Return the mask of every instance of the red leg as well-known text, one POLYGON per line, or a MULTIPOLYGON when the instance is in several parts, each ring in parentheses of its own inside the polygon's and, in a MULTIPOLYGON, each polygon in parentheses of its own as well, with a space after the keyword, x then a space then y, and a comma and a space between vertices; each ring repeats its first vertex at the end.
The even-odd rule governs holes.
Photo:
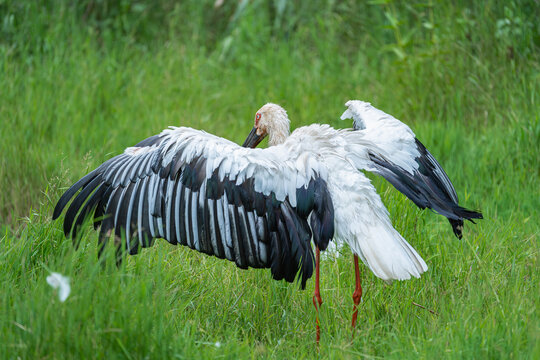
POLYGON ((316 247, 316 266, 315 273, 316 271, 315 278, 315 290, 313 298, 313 303, 315 307, 316 311, 316 342, 318 346, 320 339, 319 311, 319 308, 322 304, 322 300, 320 295, 319 280, 319 273, 320 255, 320 251, 318 247, 316 247))
POLYGON ((354 304, 352 322, 352 324, 353 332, 356 325, 357 318, 358 312, 358 306, 360 302, 362 295, 362 291, 360 275, 359 268, 358 256, 354 255, 355 274, 356 280, 356 287, 352 297, 353 297, 354 304))

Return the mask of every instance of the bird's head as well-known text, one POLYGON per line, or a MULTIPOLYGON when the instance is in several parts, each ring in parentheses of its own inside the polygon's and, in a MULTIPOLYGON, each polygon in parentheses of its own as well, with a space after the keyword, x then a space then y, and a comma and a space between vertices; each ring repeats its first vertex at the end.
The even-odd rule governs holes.
POLYGON ((347 110, 341 115, 341 120, 353 119, 353 127, 357 130, 361 130, 366 128, 366 120, 368 120, 366 115, 368 110, 372 109, 371 103, 358 100, 351 100, 346 102, 345 106, 347 106, 347 110))
POLYGON ((289 134, 290 122, 286 112, 281 106, 271 103, 267 103, 256 112, 253 128, 244 142, 243 147, 255 148, 268 134, 269 138, 269 147, 283 143, 287 138, 289 134))

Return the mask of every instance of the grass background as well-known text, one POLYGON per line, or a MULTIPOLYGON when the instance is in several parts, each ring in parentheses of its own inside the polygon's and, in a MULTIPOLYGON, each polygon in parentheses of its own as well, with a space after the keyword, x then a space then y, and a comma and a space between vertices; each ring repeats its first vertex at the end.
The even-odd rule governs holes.
POLYGON ((51 222, 52 208, 65 187, 114 154, 169 125, 194 126, 241 143, 251 128, 254 112, 265 102, 276 102, 287 108, 293 127, 319 122, 347 128, 351 124, 339 121, 344 102, 352 98, 364 99, 408 123, 448 172, 465 207, 482 209, 485 219, 477 225, 466 224, 464 240, 455 239, 446 220, 429 212, 422 212, 380 178, 372 177, 398 229, 423 256, 431 269, 420 279, 386 285, 362 267, 364 294, 356 335, 351 342, 350 323, 354 277, 351 252, 344 248, 342 257, 325 259, 322 264, 321 358, 531 358, 540 356, 538 217, 540 205, 540 65, 540 5, 538 1, 334 1, 154 1, 56 0, 45 2, 0 0, 0 285, 0 358, 315 358, 315 317, 311 300, 313 281, 301 292, 296 285, 273 281, 268 270, 238 270, 234 264, 160 242, 117 269, 112 264, 103 271, 96 260, 97 233, 88 230, 78 251, 62 235, 60 222, 51 222), (72 295, 61 304, 44 279, 53 270, 71 277, 72 295), (416 302, 434 311, 436 315, 412 304, 416 302))

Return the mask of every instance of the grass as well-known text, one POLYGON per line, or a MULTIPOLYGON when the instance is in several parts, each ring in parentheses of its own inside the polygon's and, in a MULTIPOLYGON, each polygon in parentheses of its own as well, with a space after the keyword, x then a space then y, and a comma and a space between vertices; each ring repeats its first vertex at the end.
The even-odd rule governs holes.
POLYGON ((539 29, 534 22, 535 2, 419 5, 388 1, 357 5, 355 1, 317 1, 315 5, 266 6, 259 0, 242 7, 226 1, 224 7, 213 10, 211 1, 201 6, 187 1, 178 8, 163 0, 157 9, 143 3, 135 10, 110 9, 110 19, 95 10, 83 24, 77 18, 86 7, 72 9, 67 2, 57 1, 55 9, 38 8, 32 3, 0 2, 4 20, 0 45, 0 137, 0 284, 0 358, 314 358, 317 353, 314 343, 313 281, 301 292, 296 285, 273 281, 268 270, 239 270, 232 264, 160 241, 116 270, 110 253, 106 270, 96 262, 96 233, 88 230, 78 251, 62 235, 60 222, 51 222, 52 208, 64 188, 114 154, 169 125, 193 126, 241 143, 251 128, 254 113, 264 102, 277 102, 287 108, 294 127, 319 121, 343 128, 351 125, 338 120, 348 98, 365 99, 406 122, 446 169, 464 206, 482 209, 485 219, 476 225, 466 224, 464 240, 455 239, 445 218, 421 211, 377 176, 372 178, 392 216, 393 224, 427 261, 430 270, 421 278, 387 285, 362 268, 364 292, 356 335, 351 342, 350 323, 354 277, 350 251, 342 249, 343 256, 322 261, 321 358, 532 358, 540 356, 538 249, 540 117, 539 29), (53 270, 71 277, 73 294, 62 304, 44 279, 53 270))

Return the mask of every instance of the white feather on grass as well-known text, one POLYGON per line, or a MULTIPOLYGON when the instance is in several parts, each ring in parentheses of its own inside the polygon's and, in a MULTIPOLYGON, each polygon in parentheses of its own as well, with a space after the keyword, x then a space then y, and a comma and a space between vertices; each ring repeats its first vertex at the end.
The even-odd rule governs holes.
POLYGON ((69 283, 69 278, 55 272, 54 272, 46 278, 47 283, 54 289, 58 289, 58 296, 60 301, 63 302, 66 300, 70 293, 71 289, 69 283))

